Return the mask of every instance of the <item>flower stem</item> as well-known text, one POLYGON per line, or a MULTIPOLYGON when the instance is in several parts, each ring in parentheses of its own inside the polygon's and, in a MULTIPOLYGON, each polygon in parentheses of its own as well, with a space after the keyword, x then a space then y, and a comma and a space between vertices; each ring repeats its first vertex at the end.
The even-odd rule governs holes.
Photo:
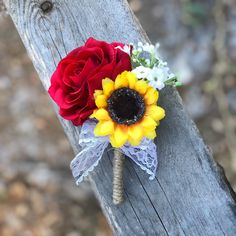
POLYGON ((123 194, 123 166, 125 158, 123 154, 116 149, 115 149, 114 153, 113 168, 113 203, 116 205, 122 203, 124 199, 123 194))

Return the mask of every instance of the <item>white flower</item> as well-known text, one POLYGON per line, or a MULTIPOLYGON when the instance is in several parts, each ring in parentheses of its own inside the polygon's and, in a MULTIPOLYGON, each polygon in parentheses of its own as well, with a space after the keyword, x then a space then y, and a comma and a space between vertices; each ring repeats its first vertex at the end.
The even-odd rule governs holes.
POLYGON ((157 43, 155 46, 147 43, 143 44, 142 42, 138 42, 137 46, 133 45, 132 55, 131 57, 133 62, 137 65, 139 65, 137 67, 133 69, 133 71, 136 75, 138 79, 145 79, 148 81, 149 85, 155 88, 156 89, 160 90, 164 88, 166 84, 174 86, 178 86, 181 84, 178 80, 175 75, 169 72, 169 69, 167 65, 167 62, 161 60, 159 56, 159 51, 158 49, 160 45, 157 43))
POLYGON ((147 79, 150 86, 154 87, 156 89, 160 90, 164 88, 165 86, 165 81, 166 81, 170 78, 169 71, 168 73, 169 69, 168 67, 158 67, 150 68, 142 66, 139 66, 132 70, 133 73, 135 73, 138 79, 147 79))
POLYGON ((143 43, 142 42, 138 42, 138 47, 143 47, 143 43))
POLYGON ((124 52, 128 54, 129 56, 131 51, 131 46, 126 44, 126 46, 125 44, 123 48, 120 46, 114 47, 117 49, 119 49, 124 52))
POLYGON ((138 46, 137 50, 140 52, 144 51, 150 53, 150 54, 154 53, 155 49, 155 47, 151 44, 147 44, 149 43, 143 44, 142 42, 138 42, 138 46))
POLYGON ((160 44, 158 43, 156 43, 155 46, 154 51, 154 55, 157 60, 161 61, 159 51, 160 44))
POLYGON ((147 67, 141 66, 139 66, 132 70, 133 73, 135 73, 138 79, 143 79, 148 77, 152 69, 147 67))
POLYGON ((145 59, 145 61, 146 65, 150 67, 151 61, 150 59, 145 59))
POLYGON ((138 52, 142 52, 143 50, 140 46, 137 50, 138 52))
POLYGON ((159 80, 155 81, 153 79, 150 83, 149 81, 149 85, 155 88, 156 89, 160 90, 164 88, 165 86, 164 82, 163 82, 159 80))
POLYGON ((169 68, 167 67, 155 67, 150 71, 152 72, 148 75, 147 80, 148 80, 150 85, 159 90, 163 89, 165 86, 165 80, 166 82, 169 78, 169 72, 168 74, 169 68))
POLYGON ((143 46, 143 50, 152 54, 152 52, 153 54, 155 49, 154 46, 150 44, 146 44, 143 46))
POLYGON ((159 49, 160 45, 158 42, 155 44, 155 48, 156 50, 159 49))

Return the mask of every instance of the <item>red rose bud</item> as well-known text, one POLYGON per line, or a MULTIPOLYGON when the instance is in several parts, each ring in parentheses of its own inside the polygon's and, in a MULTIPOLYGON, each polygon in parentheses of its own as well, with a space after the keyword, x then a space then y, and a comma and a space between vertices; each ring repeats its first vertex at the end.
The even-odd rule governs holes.
POLYGON ((64 119, 71 120, 74 125, 82 125, 85 120, 90 116, 96 107, 93 95, 94 91, 98 89, 102 89, 102 79, 107 77, 114 80, 116 76, 126 70, 131 71, 131 60, 129 55, 117 47, 119 46, 123 48, 125 45, 121 43, 113 43, 109 44, 105 42, 96 40, 90 37, 85 44, 85 45, 75 49, 60 61, 56 69, 51 78, 51 85, 48 91, 52 99, 56 102, 60 109, 59 113, 64 119))

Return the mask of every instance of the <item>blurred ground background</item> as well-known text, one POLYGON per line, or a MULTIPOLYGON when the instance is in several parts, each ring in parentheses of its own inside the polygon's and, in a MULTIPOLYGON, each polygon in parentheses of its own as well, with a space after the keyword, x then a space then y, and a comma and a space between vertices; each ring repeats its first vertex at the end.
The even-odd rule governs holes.
MULTIPOLYGON (((73 157, 72 151, 51 107, 49 100, 39 81, 10 17, 2 13, 0 17, 0 179, 0 236, 6 236, 19 235, 24 236, 81 236, 99 236, 112 235, 92 192, 88 183, 83 184, 79 189, 75 187, 69 168, 70 161, 73 157)), ((196 123, 207 144, 211 149, 216 160, 224 167, 227 177, 236 191, 236 138, 235 134, 236 94, 236 5, 235 0, 224 0, 220 1, 206 0, 199 1, 181 0, 129 0, 130 5, 153 43, 160 42, 163 58, 167 60, 173 72, 179 75, 184 84, 180 92, 187 110, 196 123)))

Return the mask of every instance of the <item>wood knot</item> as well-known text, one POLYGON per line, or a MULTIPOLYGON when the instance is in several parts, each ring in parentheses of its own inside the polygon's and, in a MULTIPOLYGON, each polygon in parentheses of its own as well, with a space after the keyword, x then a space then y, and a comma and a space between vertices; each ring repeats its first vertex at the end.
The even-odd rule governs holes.
POLYGON ((50 1, 45 1, 40 4, 40 9, 41 9, 43 13, 48 13, 52 10, 53 6, 53 3, 50 1))

